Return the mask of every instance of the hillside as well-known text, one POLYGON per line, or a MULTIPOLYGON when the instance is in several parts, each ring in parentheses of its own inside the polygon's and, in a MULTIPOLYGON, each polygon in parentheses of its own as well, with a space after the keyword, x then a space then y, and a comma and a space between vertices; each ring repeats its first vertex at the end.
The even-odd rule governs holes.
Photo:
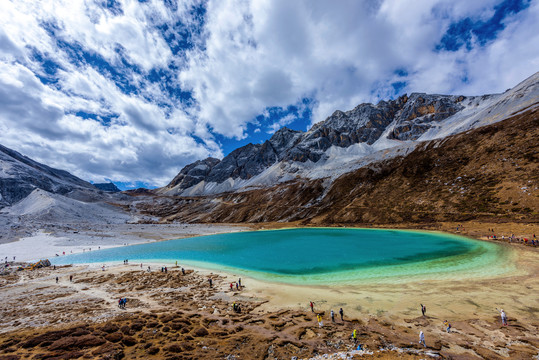
POLYGON ((463 221, 473 219, 496 221, 518 221, 539 222, 539 110, 533 109, 496 123, 445 138, 422 142, 408 154, 374 162, 365 167, 340 176, 329 185, 325 184, 323 179, 296 179, 268 188, 209 196, 185 197, 161 197, 139 205, 139 209, 149 214, 160 216, 166 221, 211 222, 278 222, 301 221, 305 224, 387 224, 404 222, 463 221))

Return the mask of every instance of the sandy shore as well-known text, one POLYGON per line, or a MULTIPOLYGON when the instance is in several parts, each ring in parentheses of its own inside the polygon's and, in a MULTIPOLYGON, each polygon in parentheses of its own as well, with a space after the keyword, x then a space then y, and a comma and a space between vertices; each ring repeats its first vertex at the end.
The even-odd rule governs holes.
MULTIPOLYGON (((168 273, 143 271, 136 265, 114 265, 103 272, 98 268, 85 266, 50 268, 33 271, 24 271, 0 277, 0 357, 14 359, 48 355, 69 358, 120 358, 193 359, 255 359, 326 358, 322 354, 334 354, 332 358, 424 358, 428 356, 458 359, 530 359, 539 355, 539 298, 539 253, 537 248, 514 243, 505 245, 514 251, 516 272, 493 278, 413 282, 388 285, 376 284, 357 286, 296 286, 263 282, 234 273, 230 274, 188 267, 185 275, 177 268, 172 267, 168 273), (349 338, 353 329, 358 330, 359 343, 367 346, 368 352, 353 351, 354 343, 349 338), (320 328, 308 306, 310 300, 315 303, 314 310, 323 315, 324 326, 320 328), (509 317, 509 327, 501 326, 497 308, 503 308, 509 317), (241 276, 245 287, 240 291, 230 291, 229 284, 241 276), (426 334, 427 349, 422 348, 417 342, 420 329, 426 334), (119 297, 129 298, 127 309, 119 309, 116 304, 119 297), (452 325, 454 331, 448 335, 441 325, 446 318, 452 325), (232 309, 232 302, 242 304, 242 314, 237 314, 232 309), (340 322, 337 310, 343 307, 346 321, 340 322), (427 305, 426 317, 421 315, 419 303, 427 305), (335 311, 336 322, 332 323, 328 313, 335 311), (208 277, 213 278, 213 287, 209 288, 208 277)), ((468 236, 480 237, 493 225, 485 224, 475 228, 469 224, 463 224, 468 236)), ((498 223, 499 231, 529 236, 524 230, 535 230, 525 225, 520 229, 501 228, 498 223)), ((438 228, 456 229, 456 224, 441 224, 438 228)), ((151 269, 159 269, 161 264, 154 264, 151 269)))

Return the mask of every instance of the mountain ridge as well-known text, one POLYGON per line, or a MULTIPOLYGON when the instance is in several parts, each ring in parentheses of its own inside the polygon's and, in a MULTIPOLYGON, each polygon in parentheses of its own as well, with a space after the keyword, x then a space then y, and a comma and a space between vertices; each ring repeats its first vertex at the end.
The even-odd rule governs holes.
POLYGON ((236 149, 221 160, 200 160, 183 168, 175 179, 188 177, 189 181, 171 181, 167 186, 154 190, 159 195, 188 196, 207 195, 267 187, 299 177, 311 179, 320 178, 335 178, 345 173, 366 165, 371 161, 402 155, 412 150, 421 141, 444 137, 503 120, 514 113, 538 106, 539 102, 539 72, 501 94, 475 96, 426 94, 418 92, 402 96, 394 100, 382 101, 375 105, 368 103, 361 104, 346 112, 337 110, 325 120, 316 124, 309 130, 305 132, 282 128, 262 144, 249 144, 236 149), (198 167, 202 161, 205 167, 202 173, 198 167))

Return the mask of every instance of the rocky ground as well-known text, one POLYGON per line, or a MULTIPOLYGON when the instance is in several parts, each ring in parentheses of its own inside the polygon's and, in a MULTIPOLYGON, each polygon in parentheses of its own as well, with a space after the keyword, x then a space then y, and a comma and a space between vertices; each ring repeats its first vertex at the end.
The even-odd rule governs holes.
POLYGON ((441 318, 433 314, 404 316, 400 321, 372 314, 368 319, 347 318, 332 323, 328 313, 323 313, 324 325, 319 327, 314 313, 304 308, 287 308, 270 312, 262 309, 267 300, 260 294, 249 293, 248 289, 229 291, 229 280, 220 275, 189 270, 184 275, 177 267, 165 273, 158 270, 148 272, 135 265, 118 265, 105 271, 84 266, 47 268, 31 271, 21 271, 0 277, 0 359, 74 359, 79 358, 126 359, 325 359, 366 358, 385 359, 396 358, 417 359, 429 357, 447 359, 530 359, 539 354, 539 321, 535 315, 528 318, 511 317, 507 328, 500 325, 498 316, 476 317, 452 322, 454 331, 449 334, 444 332, 441 318), (353 351, 354 343, 349 339, 353 329, 357 329, 359 341, 368 351, 353 351), (427 349, 417 343, 420 328, 426 333, 427 349), (120 297, 128 297, 127 309, 121 309, 116 305, 120 297), (233 302, 241 305, 241 314, 233 311, 233 302), (208 277, 213 278, 213 287, 209 286, 208 277))

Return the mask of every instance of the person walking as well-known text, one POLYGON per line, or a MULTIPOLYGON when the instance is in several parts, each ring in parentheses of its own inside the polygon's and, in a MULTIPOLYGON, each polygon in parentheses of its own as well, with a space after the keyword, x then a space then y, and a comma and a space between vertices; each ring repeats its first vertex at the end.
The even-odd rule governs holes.
POLYGON ((451 324, 447 321, 449 320, 445 320, 444 323, 443 323, 446 328, 447 333, 450 333, 451 331, 451 324))
POLYGON ((331 310, 330 315, 331 315, 331 319, 334 324, 335 321, 334 316, 334 312, 335 311, 331 310))
POLYGON ((425 316, 426 310, 426 306, 422 304, 420 304, 421 308, 422 315, 425 316))
POLYGON ((355 328, 352 333, 352 338, 355 344, 356 342, 357 344, 357 331, 355 328))
POLYGON ((341 321, 343 321, 344 323, 343 316, 344 313, 342 308, 340 308, 339 313, 340 313, 341 321))
POLYGON ((425 347, 426 347, 425 338, 423 331, 420 331, 419 336, 419 343, 423 345, 425 347))
POLYGON ((314 304, 311 300, 310 302, 310 307, 312 312, 314 312, 314 304))
POLYGON ((70 281, 71 283, 73 279, 73 275, 70 275, 70 281))
POLYGON ((56 283, 58 283, 59 279, 60 278, 56 277, 56 283))
POLYGON ((212 278, 208 278, 209 286, 211 289, 212 285, 212 278))
POLYGON ((317 318, 319 327, 320 329, 323 325, 322 316, 319 314, 317 314, 317 318))

